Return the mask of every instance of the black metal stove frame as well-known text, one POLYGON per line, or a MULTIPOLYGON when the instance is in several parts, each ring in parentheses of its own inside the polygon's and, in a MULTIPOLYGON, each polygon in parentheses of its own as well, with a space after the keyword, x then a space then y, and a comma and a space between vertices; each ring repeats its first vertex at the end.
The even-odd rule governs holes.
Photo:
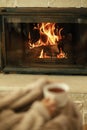
POLYGON ((87 23, 87 9, 85 8, 41 8, 37 7, 31 8, 25 8, 21 7, 19 8, 1 8, 0 11, 0 67, 1 71, 6 73, 9 72, 25 73, 40 74, 58 74, 75 75, 87 75, 87 66, 73 66, 73 64, 70 68, 70 66, 63 66, 63 65, 58 67, 58 69, 54 68, 48 68, 40 67, 42 68, 32 67, 16 67, 18 66, 12 67, 7 65, 6 60, 6 49, 5 40, 4 27, 4 18, 7 17, 13 16, 17 17, 19 16, 23 17, 25 16, 29 16, 30 20, 33 21, 41 22, 43 21, 48 22, 46 21, 57 22, 58 19, 66 21, 67 20, 71 22, 79 20, 83 20, 85 19, 87 23))

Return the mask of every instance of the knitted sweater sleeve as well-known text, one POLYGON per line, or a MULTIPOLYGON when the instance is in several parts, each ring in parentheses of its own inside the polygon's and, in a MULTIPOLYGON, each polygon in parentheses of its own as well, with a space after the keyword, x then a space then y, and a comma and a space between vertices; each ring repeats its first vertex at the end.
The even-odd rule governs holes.
POLYGON ((70 102, 65 106, 67 107, 62 108, 64 109, 60 108, 62 109, 60 114, 56 115, 56 117, 55 117, 51 120, 48 121, 41 130, 82 130, 82 121, 80 115, 80 114, 76 109, 74 106, 75 105, 71 102, 70 102))
POLYGON ((49 120, 51 118, 49 113, 42 103, 43 102, 35 102, 31 107, 29 111, 25 113, 25 115, 21 122, 20 121, 20 125, 19 123, 17 127, 16 126, 14 130, 38 130, 43 126, 45 122, 49 120))

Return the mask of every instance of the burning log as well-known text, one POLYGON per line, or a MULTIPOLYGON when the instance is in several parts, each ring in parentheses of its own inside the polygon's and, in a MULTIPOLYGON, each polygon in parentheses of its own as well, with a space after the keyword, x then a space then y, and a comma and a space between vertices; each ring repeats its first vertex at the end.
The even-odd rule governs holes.
POLYGON ((44 45, 36 47, 35 48, 29 49, 28 56, 29 57, 30 57, 32 62, 33 58, 39 58, 39 57, 43 58, 47 58, 48 55, 49 58, 55 56, 59 53, 59 48, 58 50, 57 44, 53 45, 49 45, 45 46, 44 45), (42 57, 40 56, 42 49, 43 51, 43 56, 42 57))
POLYGON ((43 49, 43 46, 39 46, 31 49, 29 48, 27 52, 27 54, 25 51, 25 55, 26 53, 27 55, 26 59, 28 56, 28 59, 29 57, 32 62, 33 58, 38 58, 42 49, 43 49))
POLYGON ((41 32, 40 38, 41 42, 46 43, 48 39, 47 35, 42 33, 41 32))
POLYGON ((50 46, 51 54, 52 58, 54 56, 58 56, 56 55, 60 52, 59 51, 57 44, 53 45, 50 46))

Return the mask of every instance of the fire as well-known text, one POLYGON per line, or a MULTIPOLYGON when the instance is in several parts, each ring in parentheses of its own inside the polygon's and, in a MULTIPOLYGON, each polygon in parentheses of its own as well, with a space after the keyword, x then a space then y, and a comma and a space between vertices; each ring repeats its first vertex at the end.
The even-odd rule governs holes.
MULTIPOLYGON (((59 51, 58 45, 60 40, 62 39, 61 32, 63 29, 63 28, 58 29, 57 27, 56 29, 56 24, 54 23, 49 23, 51 22, 45 23, 44 22, 37 24, 37 27, 34 27, 34 31, 36 29, 39 31, 40 37, 38 41, 34 43, 29 42, 31 43, 29 43, 29 48, 31 49, 41 47, 39 46, 43 47, 43 48, 40 53, 38 58, 51 58, 53 55, 53 57, 56 56, 56 58, 66 58, 66 55, 62 49, 59 51), (50 53, 48 56, 45 50, 44 52, 44 45, 46 48, 46 46, 48 47, 49 45, 49 49, 48 52, 50 49, 50 53), (56 46, 54 47, 52 49, 52 46, 56 46)), ((30 32, 29 34, 29 40, 30 38, 30 32)))
POLYGON ((57 56, 58 59, 67 58, 66 54, 62 51, 62 48, 60 48, 60 52, 57 56))
POLYGON ((45 54, 43 49, 42 48, 39 58, 52 58, 49 56, 47 56, 46 52, 45 54))
POLYGON ((39 58, 43 58, 44 56, 43 57, 44 53, 42 48, 39 58))
POLYGON ((57 41, 59 41, 59 36, 55 35, 54 30, 55 32, 55 24, 53 23, 42 23, 41 27, 40 28, 40 32, 41 38, 40 39, 42 43, 43 41, 42 36, 46 36, 47 37, 46 40, 45 44, 48 45, 52 45, 56 44, 57 41))

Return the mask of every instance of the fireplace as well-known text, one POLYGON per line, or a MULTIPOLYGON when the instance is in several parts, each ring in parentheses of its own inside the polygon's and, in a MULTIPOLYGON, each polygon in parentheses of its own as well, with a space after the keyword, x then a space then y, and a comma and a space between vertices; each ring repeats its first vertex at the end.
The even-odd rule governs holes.
POLYGON ((0 51, 1 59, 1 67, 3 72, 16 72, 27 73, 54 74, 87 74, 87 9, 81 8, 28 8, 2 8, 0 14, 0 19, 1 33, 0 31, 1 36, 0 40, 1 46, 1 53, 0 51))

